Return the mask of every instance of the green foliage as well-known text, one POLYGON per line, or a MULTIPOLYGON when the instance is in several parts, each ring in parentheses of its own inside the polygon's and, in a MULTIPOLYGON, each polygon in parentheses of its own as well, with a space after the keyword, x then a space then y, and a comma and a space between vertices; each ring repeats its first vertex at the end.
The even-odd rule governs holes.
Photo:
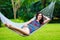
MULTIPOLYGON (((29 1, 27 0, 23 2, 23 3, 18 11, 18 12, 17 12, 19 16, 25 21, 26 21, 32 18, 34 15, 36 11, 34 11, 36 9, 34 8, 35 6, 34 5, 36 5, 36 8, 38 8, 40 3, 39 3, 40 1, 39 2, 37 1, 37 2, 36 1, 29 1), (34 9, 32 10, 33 7, 34 9), (38 3, 37 2, 38 2, 38 3), (39 4, 38 3, 39 3, 39 4), (38 6, 38 7, 37 6, 38 6)), ((37 10, 37 9, 36 10, 37 10)))
POLYGON ((4 1, 0 0, 0 10, 5 16, 9 18, 13 18, 13 14, 12 7, 11 0, 2 0, 4 1))
MULTIPOLYGON (((43 10, 43 6, 41 1, 43 0, 20 0, 20 7, 17 12, 17 16, 16 14, 17 18, 20 18, 26 21, 32 18, 36 13, 37 12, 41 10, 42 8, 43 10)), ((0 0, 0 10, 6 17, 10 18, 14 18, 12 6, 11 0, 2 0, 4 1, 0 0)), ((60 5, 59 7, 60 3, 60 0, 56 0, 57 1, 55 6, 54 15, 53 17, 59 17, 60 19, 60 5)), ((46 6, 48 6, 50 4, 51 0, 46 0, 46 6)), ((54 0, 54 1, 55 1, 55 0, 54 0)))
POLYGON ((58 2, 56 2, 54 13, 54 16, 60 18, 60 1, 58 2))

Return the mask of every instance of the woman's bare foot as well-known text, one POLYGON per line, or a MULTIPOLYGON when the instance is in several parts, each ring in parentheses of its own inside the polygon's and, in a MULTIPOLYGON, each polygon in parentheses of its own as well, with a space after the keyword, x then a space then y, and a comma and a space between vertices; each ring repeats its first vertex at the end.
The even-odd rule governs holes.
POLYGON ((5 26, 10 27, 12 25, 8 24, 5 24, 5 26))
POLYGON ((8 26, 6 23, 5 26, 8 26))

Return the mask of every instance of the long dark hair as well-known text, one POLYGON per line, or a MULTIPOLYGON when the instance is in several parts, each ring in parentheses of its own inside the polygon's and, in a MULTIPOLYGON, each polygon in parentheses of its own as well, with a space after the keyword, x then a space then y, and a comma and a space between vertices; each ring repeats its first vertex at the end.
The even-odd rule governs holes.
POLYGON ((43 14, 41 12, 37 12, 36 17, 37 20, 39 14, 42 14, 42 17, 39 21, 40 24, 42 24, 44 20, 43 18, 43 14))

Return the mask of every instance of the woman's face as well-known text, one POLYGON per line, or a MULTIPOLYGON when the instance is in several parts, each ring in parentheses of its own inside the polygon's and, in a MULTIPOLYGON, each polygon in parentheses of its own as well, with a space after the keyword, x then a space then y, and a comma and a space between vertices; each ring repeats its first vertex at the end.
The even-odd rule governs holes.
POLYGON ((38 19, 39 21, 42 17, 42 14, 38 14, 37 20, 38 19))

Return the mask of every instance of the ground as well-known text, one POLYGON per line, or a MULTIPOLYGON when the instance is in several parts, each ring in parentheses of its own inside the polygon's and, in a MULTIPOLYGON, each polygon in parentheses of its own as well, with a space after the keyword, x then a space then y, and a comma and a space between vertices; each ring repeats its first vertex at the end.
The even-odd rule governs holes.
POLYGON ((24 36, 19 35, 6 27, 3 25, 1 26, 4 26, 0 28, 0 40, 60 40, 60 24, 56 23, 57 24, 53 23, 55 24, 47 24, 42 27, 33 33, 29 36, 24 37, 24 36))

